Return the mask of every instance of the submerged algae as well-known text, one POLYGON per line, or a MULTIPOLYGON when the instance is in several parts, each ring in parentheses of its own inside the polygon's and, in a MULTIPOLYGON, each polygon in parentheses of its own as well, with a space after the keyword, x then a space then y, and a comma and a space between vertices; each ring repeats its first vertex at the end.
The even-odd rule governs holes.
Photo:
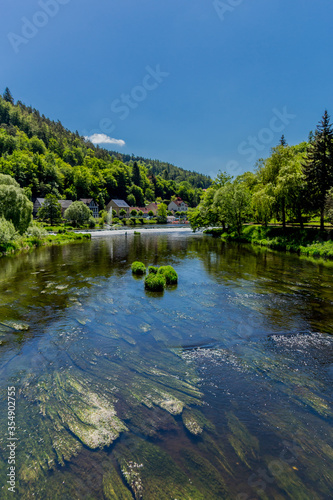
MULTIPOLYGON (((332 437, 328 428, 329 385, 319 376, 324 371, 312 366, 299 347, 285 349, 270 335, 281 327, 282 316, 276 317, 276 308, 290 306, 292 315, 308 308, 309 301, 296 296, 298 276, 288 297, 288 267, 281 271, 281 280, 275 285, 276 262, 246 259, 233 248, 231 252, 203 252, 202 243, 198 240, 190 247, 204 260, 210 276, 204 273, 202 265, 194 260, 194 252, 181 269, 182 283, 163 298, 151 298, 142 292, 142 284, 133 280, 130 272, 131 250, 120 253, 118 245, 92 243, 93 254, 61 248, 66 274, 53 260, 29 280, 25 276, 29 266, 24 264, 16 281, 1 288, 1 315, 17 322, 25 318, 31 328, 20 333, 2 327, 10 341, 2 349, 3 362, 0 409, 5 414, 5 386, 17 385, 18 427, 20 447, 17 451, 17 493, 26 499, 71 500, 75 498, 133 498, 142 494, 143 498, 212 499, 246 497, 282 499, 295 493, 317 491, 320 499, 330 498, 332 487, 332 437), (249 481, 257 471, 269 466, 283 448, 285 439, 297 442, 295 461, 282 475, 257 494, 249 481), (189 353, 204 358, 202 364, 189 364, 179 357, 184 345, 189 353), (253 313, 250 326, 257 325, 258 331, 239 329, 241 323, 247 325, 249 308, 253 313), (255 444, 257 436, 260 441, 260 450, 255 444), (29 298, 28 290, 33 290, 33 299, 29 298), (170 477, 161 477, 164 469, 170 477), (221 269, 213 267, 219 260, 221 269)), ((156 245, 141 245, 139 258, 160 264, 176 250, 178 258, 186 253, 187 243, 164 243, 161 255, 156 245)), ((0 420, 1 482, 6 483, 5 423, 0 420)), ((318 305, 329 310, 328 291, 326 299, 318 305)), ((282 331, 292 330, 290 317, 282 331)), ((54 257, 61 252, 53 249, 54 257)))
POLYGON ((250 468, 247 457, 251 457, 257 460, 259 449, 259 442, 257 438, 251 435, 244 425, 240 421, 232 412, 227 412, 226 415, 228 426, 231 432, 232 433, 228 435, 228 439, 238 457, 250 468))

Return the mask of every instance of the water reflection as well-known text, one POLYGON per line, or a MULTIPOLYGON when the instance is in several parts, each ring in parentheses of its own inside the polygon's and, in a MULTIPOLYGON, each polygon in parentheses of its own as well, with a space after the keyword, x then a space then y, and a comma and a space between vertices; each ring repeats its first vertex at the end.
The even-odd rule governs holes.
MULTIPOLYGON (((17 451, 17 489, 24 498, 217 498, 329 498, 333 480, 331 468, 333 458, 331 420, 332 299, 331 268, 291 256, 228 244, 205 236, 174 234, 120 236, 56 248, 40 249, 30 254, 2 260, 0 272, 1 412, 6 413, 6 389, 9 384, 17 386, 17 422, 20 445, 17 451), (145 293, 143 279, 134 279, 129 269, 133 260, 141 260, 147 265, 173 264, 179 275, 178 287, 169 289, 163 294, 145 293)), ((10 498, 6 488, 6 422, 2 419, 0 439, 2 498, 10 498)))

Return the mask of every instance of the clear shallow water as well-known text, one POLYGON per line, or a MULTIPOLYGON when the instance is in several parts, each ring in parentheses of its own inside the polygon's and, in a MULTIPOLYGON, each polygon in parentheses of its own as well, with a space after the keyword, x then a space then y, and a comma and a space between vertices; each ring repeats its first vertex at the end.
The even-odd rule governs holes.
POLYGON ((28 255, 2 259, 0 265, 1 438, 0 442, 2 499, 11 497, 6 487, 7 461, 7 386, 16 386, 16 433, 19 440, 16 452, 16 488, 21 498, 62 499, 82 498, 213 499, 227 498, 242 500, 258 498, 331 499, 333 477, 332 394, 333 363, 332 288, 332 267, 286 255, 231 245, 201 235, 143 234, 139 236, 128 234, 65 247, 41 249, 28 255), (145 293, 142 279, 132 278, 129 265, 135 260, 157 265, 172 264, 179 274, 179 285, 160 294, 145 293))

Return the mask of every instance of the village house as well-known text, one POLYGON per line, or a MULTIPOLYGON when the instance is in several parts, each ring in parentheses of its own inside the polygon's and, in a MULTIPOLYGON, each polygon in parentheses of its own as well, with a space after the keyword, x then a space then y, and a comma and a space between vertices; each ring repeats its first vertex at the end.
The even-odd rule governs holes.
POLYGON ((152 211, 155 217, 157 213, 158 205, 155 203, 150 203, 150 204, 144 207, 135 207, 131 208, 131 210, 135 210, 138 212, 142 211, 143 214, 142 217, 148 217, 149 212, 152 211))
POLYGON ((148 211, 147 214, 150 211, 152 211, 154 214, 155 217, 157 215, 158 205, 157 203, 153 202, 150 203, 150 204, 145 207, 148 211))
MULTIPOLYGON (((37 217, 37 215, 39 208, 41 208, 45 201, 45 198, 36 198, 34 202, 33 203, 33 217, 37 217)), ((66 209, 73 203, 72 200, 58 200, 61 206, 61 215, 63 216, 66 209)))
POLYGON ((168 210, 170 211, 177 212, 177 211, 182 212, 187 212, 188 208, 188 206, 182 199, 178 197, 176 200, 170 202, 168 206, 168 210))
POLYGON ((94 218, 98 218, 99 216, 99 207, 96 202, 92 199, 80 199, 79 201, 83 202, 91 211, 93 215, 94 218))
POLYGON ((61 206, 61 212, 63 218, 64 214, 65 210, 74 202, 71 200, 58 200, 61 206))
POLYGON ((131 209, 127 203, 123 200, 115 199, 116 200, 112 200, 107 204, 106 209, 106 211, 109 212, 112 210, 115 210, 117 215, 118 218, 120 213, 120 212, 122 209, 126 211, 126 215, 128 216, 130 212, 131 209))
POLYGON ((140 217, 146 217, 148 216, 148 211, 146 207, 131 207, 131 210, 129 211, 136 210, 138 214, 138 216, 140 211, 142 212, 142 216, 140 214, 140 217))
POLYGON ((36 198, 33 203, 33 217, 36 217, 38 212, 39 208, 41 208, 44 203, 45 199, 46 198, 36 198))
MULTIPOLYGON (((79 201, 83 202, 92 212, 94 218, 100 217, 99 216, 99 208, 95 201, 92 199, 80 199, 79 201)), ((33 217, 36 217, 38 212, 39 208, 41 208, 45 201, 45 198, 36 198, 34 202, 33 203, 33 217)), ((58 200, 58 201, 61 206, 61 214, 63 218, 64 214, 65 210, 74 202, 71 200, 58 200)))

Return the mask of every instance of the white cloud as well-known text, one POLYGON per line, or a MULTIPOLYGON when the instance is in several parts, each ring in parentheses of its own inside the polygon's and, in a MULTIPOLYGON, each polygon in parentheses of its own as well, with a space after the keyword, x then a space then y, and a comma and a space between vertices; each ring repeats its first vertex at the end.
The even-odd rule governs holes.
POLYGON ((94 144, 112 144, 120 146, 125 146, 125 141, 120 139, 111 138, 105 134, 98 134, 96 133, 90 136, 85 136, 85 139, 90 141, 94 144))

